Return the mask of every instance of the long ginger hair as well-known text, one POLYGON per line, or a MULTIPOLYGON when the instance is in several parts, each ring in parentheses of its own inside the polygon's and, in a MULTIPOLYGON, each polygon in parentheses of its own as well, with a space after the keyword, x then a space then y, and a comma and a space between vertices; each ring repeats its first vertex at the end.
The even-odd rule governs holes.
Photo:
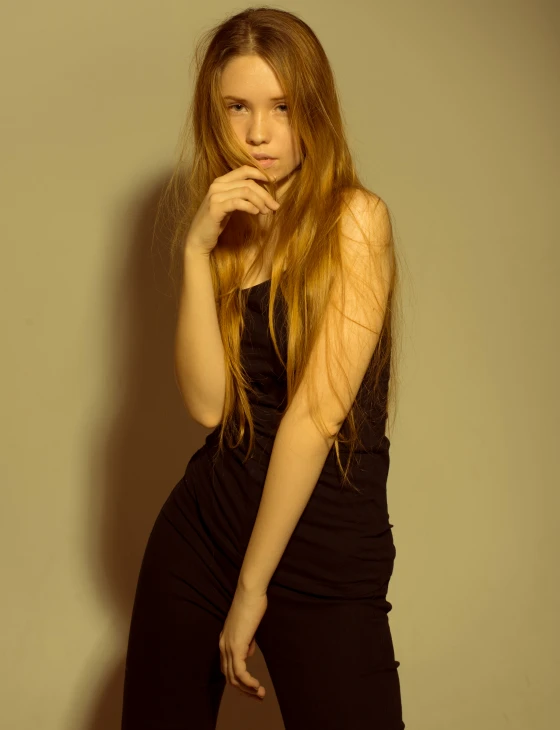
MULTIPOLYGON (((294 138, 300 142, 301 161, 265 236, 276 242, 273 250, 268 323, 274 348, 286 370, 287 396, 284 414, 300 384, 327 310, 333 316, 329 303, 334 283, 341 280, 343 263, 340 238, 340 221, 343 207, 348 208, 349 195, 357 190, 372 200, 381 200, 359 181, 346 139, 334 77, 323 47, 310 27, 293 13, 265 6, 247 9, 229 17, 203 35, 195 49, 196 74, 194 92, 179 140, 178 161, 159 203, 171 216, 171 272, 182 258, 183 246, 192 220, 215 177, 246 164, 260 168, 270 180, 264 186, 275 198, 278 186, 254 158, 242 148, 233 131, 220 90, 221 73, 228 62, 239 55, 259 55, 275 72, 284 91, 294 138), (277 295, 285 305, 287 328, 287 360, 283 360, 275 327, 274 306, 277 295)), ((248 392, 253 390, 242 364, 241 353, 245 299, 241 286, 243 277, 242 252, 249 245, 258 252, 253 264, 260 270, 267 242, 255 216, 235 210, 209 257, 219 324, 223 342, 226 371, 225 400, 218 447, 238 447, 249 428, 248 459, 254 444, 254 428, 248 392)), ((389 293, 378 343, 359 390, 367 396, 367 406, 363 408, 357 397, 334 440, 337 463, 346 485, 353 452, 362 446, 358 427, 365 418, 371 422, 373 412, 380 415, 382 425, 388 417, 389 385, 393 401, 396 366, 394 349, 395 291, 399 278, 392 228, 387 252, 392 262, 389 293), (341 467, 340 444, 348 448, 346 467, 341 467)), ((310 392, 309 398, 311 417, 325 437, 332 437, 321 416, 316 393, 310 392)))

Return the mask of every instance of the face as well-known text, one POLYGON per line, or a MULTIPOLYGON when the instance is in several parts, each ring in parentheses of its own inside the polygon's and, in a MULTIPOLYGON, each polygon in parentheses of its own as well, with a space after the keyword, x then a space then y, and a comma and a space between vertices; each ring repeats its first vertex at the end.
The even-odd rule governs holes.
POLYGON ((261 57, 253 55, 238 56, 227 63, 222 73, 221 84, 221 92, 232 127, 240 143, 250 155, 265 154, 276 159, 266 167, 268 174, 276 176, 278 184, 278 198, 281 199, 292 178, 291 174, 299 165, 301 161, 299 147, 291 129, 288 108, 284 102, 283 91, 273 70, 261 57))

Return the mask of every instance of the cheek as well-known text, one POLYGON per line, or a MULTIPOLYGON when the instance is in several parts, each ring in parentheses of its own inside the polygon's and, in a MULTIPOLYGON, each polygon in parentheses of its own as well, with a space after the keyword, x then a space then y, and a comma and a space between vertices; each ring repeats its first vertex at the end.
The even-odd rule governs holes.
POLYGON ((291 133, 290 135, 290 139, 289 143, 292 155, 296 164, 299 162, 300 156, 300 151, 298 147, 297 141, 291 133))
POLYGON ((287 134, 284 143, 284 148, 289 156, 297 163, 298 152, 297 147, 293 138, 290 134, 287 134))
POLYGON ((237 119, 231 119, 230 117, 230 124, 235 134, 240 138, 243 134, 243 128, 242 126, 237 119))
POLYGON ((291 152, 292 161, 294 166, 296 166, 300 163, 301 159, 300 153, 299 153, 298 149, 294 146, 293 145, 291 152))

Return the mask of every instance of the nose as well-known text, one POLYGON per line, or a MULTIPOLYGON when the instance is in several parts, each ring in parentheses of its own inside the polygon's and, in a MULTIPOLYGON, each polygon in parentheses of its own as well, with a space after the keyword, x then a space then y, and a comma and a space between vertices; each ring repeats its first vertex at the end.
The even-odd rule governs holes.
POLYGON ((256 145, 261 145, 269 142, 269 134, 264 117, 264 113, 256 112, 252 117, 247 130, 247 142, 256 145))

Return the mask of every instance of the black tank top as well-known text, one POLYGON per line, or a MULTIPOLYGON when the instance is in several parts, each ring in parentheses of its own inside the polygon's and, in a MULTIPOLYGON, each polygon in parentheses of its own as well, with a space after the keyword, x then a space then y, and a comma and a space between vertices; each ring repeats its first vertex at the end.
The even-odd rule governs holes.
MULTIPOLYGON (((358 431, 365 447, 354 452, 349 475, 359 492, 343 486, 333 446, 328 455, 320 476, 271 580, 288 588, 317 596, 338 598, 379 597, 381 601, 385 598, 396 552, 389 520, 386 489, 389 466, 389 440, 385 435, 385 412, 368 412, 368 419, 358 431)), ((193 456, 187 466, 184 479, 195 489, 199 519, 220 555, 240 569, 259 506, 275 435, 280 420, 279 409, 286 405, 286 373, 274 349, 268 326, 268 310, 270 279, 244 290, 247 299, 246 318, 241 344, 242 360, 255 392, 249 394, 255 430, 252 456, 243 464, 249 441, 247 426, 245 440, 233 450, 224 445, 225 454, 218 453, 219 426, 207 436, 205 444, 193 456)), ((280 293, 276 297, 274 318, 282 356, 286 357, 286 325, 283 302, 280 293)), ((341 447, 341 458, 344 467, 347 452, 341 447)), ((383 381, 388 388, 388 368, 383 381)), ((361 387, 356 398, 364 397, 361 387)))

